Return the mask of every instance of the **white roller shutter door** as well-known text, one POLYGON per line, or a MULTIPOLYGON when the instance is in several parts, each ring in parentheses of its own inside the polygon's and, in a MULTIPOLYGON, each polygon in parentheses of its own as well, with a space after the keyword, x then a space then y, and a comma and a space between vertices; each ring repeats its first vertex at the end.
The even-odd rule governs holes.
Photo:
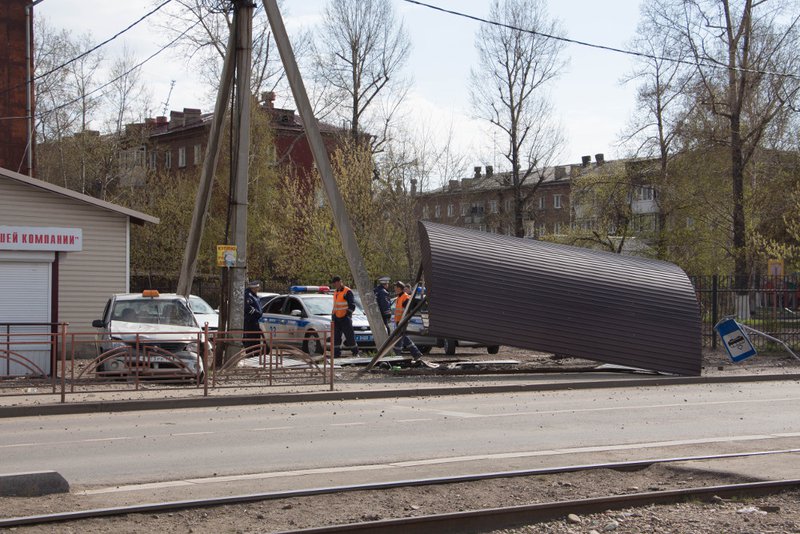
POLYGON ((50 357, 49 336, 31 335, 37 333, 50 333, 50 326, 22 326, 10 327, 11 336, 5 335, 9 329, 4 323, 50 323, 51 269, 50 261, 0 261, 0 376, 31 374, 29 367, 20 363, 19 358, 25 358, 46 373, 50 373, 50 357))

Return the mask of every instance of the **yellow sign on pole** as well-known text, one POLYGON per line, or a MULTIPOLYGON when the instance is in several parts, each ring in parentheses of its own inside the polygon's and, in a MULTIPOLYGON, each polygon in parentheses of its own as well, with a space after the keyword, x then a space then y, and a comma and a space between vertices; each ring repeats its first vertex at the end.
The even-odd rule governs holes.
POLYGON ((236 262, 237 254, 237 245, 217 245, 217 267, 234 267, 236 262))
POLYGON ((782 277, 784 273, 784 263, 782 259, 768 259, 768 275, 778 277, 782 277))

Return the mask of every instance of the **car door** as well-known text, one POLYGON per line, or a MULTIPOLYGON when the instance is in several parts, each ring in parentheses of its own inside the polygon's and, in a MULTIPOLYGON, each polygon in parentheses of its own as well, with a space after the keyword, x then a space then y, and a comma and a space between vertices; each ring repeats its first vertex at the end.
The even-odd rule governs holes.
POLYGON ((283 313, 283 309, 286 303, 287 297, 284 296, 280 297, 276 297, 269 302, 262 316, 262 329, 266 334, 276 338, 284 339, 287 335, 286 327, 287 321, 286 317, 283 313))
POLYGON ((284 313, 287 319, 287 332, 291 342, 297 344, 301 343, 304 337, 307 314, 300 298, 289 296, 286 305, 284 309, 284 313))

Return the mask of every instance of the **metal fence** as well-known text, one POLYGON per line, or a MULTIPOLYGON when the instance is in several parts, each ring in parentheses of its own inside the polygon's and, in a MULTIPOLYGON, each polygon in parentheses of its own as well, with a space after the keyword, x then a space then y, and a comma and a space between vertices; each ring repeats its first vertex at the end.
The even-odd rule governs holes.
POLYGON ((239 388, 290 385, 327 385, 332 391, 334 382, 332 331, 319 331, 316 338, 299 339, 267 333, 224 332, 212 331, 137 333, 115 332, 113 338, 93 332, 71 332, 66 323, 1 323, 0 328, 0 395, 41 394, 59 394, 63 403, 69 394, 89 392, 188 388, 202 391, 203 395, 209 395, 209 389, 229 387, 239 388))
MULTIPOLYGON (((716 348, 719 341, 712 327, 723 317, 737 315, 737 295, 746 294, 749 305, 749 317, 738 317, 737 321, 765 333, 782 340, 794 349, 800 347, 800 278, 796 275, 779 277, 771 276, 751 277, 747 288, 740 290, 735 289, 734 276, 712 275, 714 276, 690 276, 696 292, 701 311, 703 343, 706 347, 716 348)), ((776 343, 757 335, 750 338, 757 350, 767 351, 783 349, 776 343)))

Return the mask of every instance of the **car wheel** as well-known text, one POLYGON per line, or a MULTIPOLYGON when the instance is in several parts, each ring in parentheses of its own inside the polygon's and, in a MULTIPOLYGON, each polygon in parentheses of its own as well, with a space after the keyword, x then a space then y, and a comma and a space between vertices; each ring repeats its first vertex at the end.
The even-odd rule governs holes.
POLYGON ((306 333, 304 342, 303 340, 302 350, 312 356, 318 355, 322 355, 324 351, 322 344, 316 332, 312 331, 307 333, 306 333))
POLYGON ((456 344, 457 346, 456 340, 448 338, 447 337, 444 341, 443 347, 446 355, 455 355, 456 351, 456 344))
POLYGON ((488 354, 492 354, 493 355, 498 353, 499 351, 499 346, 488 346, 487 349, 488 354))
POLYGON ((422 354, 427 354, 431 352, 432 348, 431 346, 419 346, 418 348, 422 354))

